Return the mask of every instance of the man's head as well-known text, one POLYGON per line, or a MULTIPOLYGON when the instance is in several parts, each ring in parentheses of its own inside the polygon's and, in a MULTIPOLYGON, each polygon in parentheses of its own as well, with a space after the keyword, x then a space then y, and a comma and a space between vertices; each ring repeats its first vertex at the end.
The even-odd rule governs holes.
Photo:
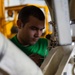
POLYGON ((25 22, 26 24, 29 20, 29 17, 32 16, 33 16, 42 21, 45 20, 45 17, 43 13, 38 7, 32 5, 30 6, 26 6, 20 10, 18 17, 18 20, 19 18, 24 25, 25 25, 25 22))
POLYGON ((42 34, 42 30, 44 29, 45 25, 44 26, 45 21, 45 17, 44 14, 41 9, 35 6, 25 6, 25 7, 21 9, 19 13, 18 18, 17 24, 19 28, 18 35, 17 35, 19 42, 25 45, 31 44, 35 44, 39 38, 42 34))

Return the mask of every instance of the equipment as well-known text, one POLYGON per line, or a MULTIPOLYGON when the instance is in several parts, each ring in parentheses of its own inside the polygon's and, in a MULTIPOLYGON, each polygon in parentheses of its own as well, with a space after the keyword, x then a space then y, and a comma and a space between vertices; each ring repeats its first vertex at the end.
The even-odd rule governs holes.
POLYGON ((75 26, 73 25, 75 24, 71 25, 71 28, 70 27, 70 20, 69 16, 70 18, 69 11, 68 0, 45 0, 49 8, 51 7, 53 12, 53 20, 55 24, 56 32, 56 37, 58 42, 60 46, 56 46, 55 48, 52 48, 45 60, 41 66, 42 72, 43 70, 44 75, 75 75, 75 44, 73 40, 72 41, 72 37, 75 35, 74 32, 74 28, 72 26, 75 26), (73 31, 72 34, 73 33, 71 36, 71 30, 73 31))

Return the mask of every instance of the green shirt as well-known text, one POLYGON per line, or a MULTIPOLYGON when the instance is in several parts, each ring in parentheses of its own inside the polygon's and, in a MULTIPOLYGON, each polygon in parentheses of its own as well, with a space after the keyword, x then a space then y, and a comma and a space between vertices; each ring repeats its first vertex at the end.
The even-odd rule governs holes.
POLYGON ((48 45, 48 40, 45 38, 41 38, 33 45, 27 46, 23 46, 25 45, 20 44, 17 38, 17 36, 14 36, 14 37, 10 39, 13 43, 17 46, 25 53, 29 56, 29 55, 34 54, 32 53, 38 54, 44 57, 48 55, 48 47, 47 49, 48 45))

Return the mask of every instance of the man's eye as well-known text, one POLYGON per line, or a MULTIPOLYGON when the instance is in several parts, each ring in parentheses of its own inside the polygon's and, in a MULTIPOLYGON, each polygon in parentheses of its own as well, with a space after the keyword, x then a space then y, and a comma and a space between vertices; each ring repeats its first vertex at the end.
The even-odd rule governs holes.
POLYGON ((32 30, 36 30, 36 28, 31 28, 32 30))
POLYGON ((35 27, 30 27, 31 30, 37 30, 37 28, 35 27))
POLYGON ((43 31, 43 29, 40 29, 40 31, 43 31))

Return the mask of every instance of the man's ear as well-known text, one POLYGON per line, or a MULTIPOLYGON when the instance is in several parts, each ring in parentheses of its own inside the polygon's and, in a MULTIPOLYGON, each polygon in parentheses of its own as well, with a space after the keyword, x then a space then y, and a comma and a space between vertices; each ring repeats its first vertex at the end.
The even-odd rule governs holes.
POLYGON ((23 22, 22 24, 21 20, 17 20, 17 24, 19 29, 21 29, 23 26, 23 22))

